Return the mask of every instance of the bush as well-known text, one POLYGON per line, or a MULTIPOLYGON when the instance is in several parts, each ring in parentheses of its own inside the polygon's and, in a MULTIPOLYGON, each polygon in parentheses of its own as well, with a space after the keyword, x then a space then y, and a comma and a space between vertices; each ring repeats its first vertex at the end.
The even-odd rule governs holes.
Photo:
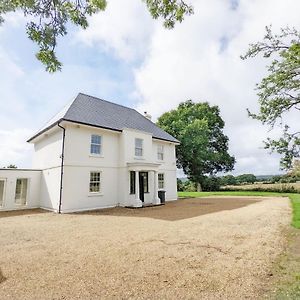
POLYGON ((232 175, 226 175, 222 177, 221 178, 220 183, 222 186, 231 185, 236 185, 237 183, 237 182, 236 178, 232 175))
POLYGON ((275 176, 273 176, 270 181, 272 183, 276 183, 280 181, 282 177, 283 176, 277 175, 275 176))
POLYGON ((251 174, 243 174, 238 176, 237 175, 236 179, 239 184, 251 183, 252 184, 257 180, 255 175, 251 174))
POLYGON ((209 176, 211 177, 205 177, 201 185, 203 191, 218 191, 220 190, 221 180, 220 178, 213 176, 209 176))
POLYGON ((180 179, 177 179, 177 189, 178 191, 193 192, 197 191, 196 186, 196 184, 189 180, 184 180, 184 181, 180 179))

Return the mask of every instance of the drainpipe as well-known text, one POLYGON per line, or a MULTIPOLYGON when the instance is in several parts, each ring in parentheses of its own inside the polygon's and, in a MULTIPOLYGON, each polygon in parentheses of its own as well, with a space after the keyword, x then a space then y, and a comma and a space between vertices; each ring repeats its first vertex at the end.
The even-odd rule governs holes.
POLYGON ((65 128, 59 124, 61 123, 59 122, 57 123, 58 127, 60 127, 63 131, 62 147, 61 158, 61 167, 60 188, 59 205, 58 212, 60 215, 61 211, 62 201, 63 183, 64 164, 64 157, 65 139, 65 128))

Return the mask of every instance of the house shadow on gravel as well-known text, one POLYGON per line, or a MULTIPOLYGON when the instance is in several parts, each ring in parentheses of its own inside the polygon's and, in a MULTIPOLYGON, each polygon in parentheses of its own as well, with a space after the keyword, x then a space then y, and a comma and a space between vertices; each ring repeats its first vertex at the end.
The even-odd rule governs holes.
POLYGON ((36 208, 38 209, 26 209, 20 210, 4 211, 0 211, 0 220, 1 218, 12 217, 19 216, 32 215, 45 213, 49 213, 51 212, 42 209, 36 208))
POLYGON ((7 279, 3 274, 1 270, 1 267, 0 270, 0 285, 2 283, 7 279))
POLYGON ((249 198, 225 197, 224 198, 205 197, 201 198, 183 199, 180 200, 169 202, 162 206, 158 206, 139 208, 126 208, 120 207, 75 213, 75 214, 79 214, 99 216, 103 215, 106 216, 138 217, 157 219, 168 221, 174 221, 186 219, 221 211, 235 209, 249 205, 257 202, 261 200, 249 198))

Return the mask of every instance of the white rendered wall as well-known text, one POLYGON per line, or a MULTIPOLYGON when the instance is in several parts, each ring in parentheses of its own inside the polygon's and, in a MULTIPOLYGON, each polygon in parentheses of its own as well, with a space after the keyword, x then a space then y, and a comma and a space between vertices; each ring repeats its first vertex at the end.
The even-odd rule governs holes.
POLYGON ((34 143, 33 167, 35 168, 42 169, 41 183, 40 196, 40 206, 43 208, 58 211, 60 195, 61 154, 62 152, 62 142, 63 130, 57 126, 48 133, 49 134, 44 134, 37 139, 34 143))
POLYGON ((95 209, 100 208, 118 206, 123 194, 120 194, 119 181, 120 176, 119 171, 119 149, 120 133, 108 130, 81 125, 68 124, 66 127, 65 146, 64 174, 63 181, 62 208, 62 212, 66 212, 95 209), (89 193, 90 172, 98 170, 101 174, 101 192, 96 194, 89 193), (101 155, 90 155, 91 134, 99 135, 102 137, 101 142, 101 155))
POLYGON ((167 191, 166 192, 166 201, 177 200, 177 176, 176 161, 175 144, 168 142, 157 140, 153 140, 152 150, 155 161, 160 163, 159 170, 158 172, 164 174, 164 181, 165 185, 163 190, 167 191), (158 160, 157 155, 157 149, 158 145, 164 145, 164 160, 158 160))
POLYGON ((136 130, 130 129, 124 129, 122 133, 122 141, 120 149, 120 166, 127 167, 127 163, 130 162, 146 162, 150 163, 154 162, 154 159, 152 151, 152 136, 151 134, 136 130), (136 157, 135 154, 135 138, 139 138, 143 140, 143 156, 141 157, 136 157))
POLYGON ((41 171, 37 170, 32 170, 10 169, 0 169, 0 179, 5 181, 4 186, 4 192, 3 203, 0 207, 0 211, 4 210, 27 209, 40 207, 39 197, 40 193, 40 189, 41 171), (17 179, 21 179, 24 178, 28 178, 27 194, 26 201, 26 205, 19 205, 15 204, 15 197, 16 185, 17 179))
POLYGON ((62 129, 57 126, 50 134, 44 134, 40 137, 34 142, 33 168, 38 169, 45 169, 59 167, 61 163, 62 139, 62 129))
POLYGON ((69 212, 85 210, 90 210, 100 208, 119 206, 119 200, 122 196, 119 192, 117 184, 118 180, 118 169, 116 168, 89 167, 79 166, 65 166, 64 170, 62 206, 62 212, 69 212), (89 193, 90 171, 98 171, 101 175, 101 188, 100 193, 89 193))
POLYGON ((60 166, 58 167, 46 169, 42 171, 41 181, 40 198, 40 206, 45 209, 52 210, 57 212, 59 208, 60 190, 60 186, 61 170, 60 166))

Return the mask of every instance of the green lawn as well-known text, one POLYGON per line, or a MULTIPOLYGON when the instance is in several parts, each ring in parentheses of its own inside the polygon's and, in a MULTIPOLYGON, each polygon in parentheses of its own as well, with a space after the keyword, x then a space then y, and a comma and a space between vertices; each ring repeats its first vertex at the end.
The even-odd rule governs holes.
POLYGON ((178 192, 178 196, 181 197, 185 197, 192 198, 196 197, 217 196, 272 196, 276 197, 281 196, 289 197, 291 201, 293 210, 293 216, 292 225, 296 228, 300 229, 300 194, 288 193, 263 192, 247 191, 223 191, 219 192, 178 192))

